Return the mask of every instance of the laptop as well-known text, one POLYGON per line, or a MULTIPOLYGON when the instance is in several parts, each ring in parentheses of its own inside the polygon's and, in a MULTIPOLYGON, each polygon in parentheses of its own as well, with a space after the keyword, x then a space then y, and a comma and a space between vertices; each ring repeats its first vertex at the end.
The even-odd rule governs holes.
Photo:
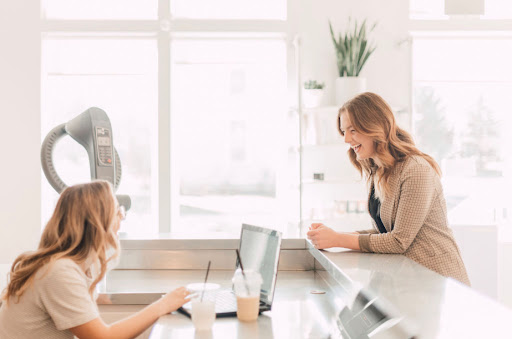
MULTIPOLYGON (((282 236, 281 232, 266 228, 244 224, 243 223, 241 232, 239 250, 242 263, 245 270, 254 270, 260 273, 263 280, 260 293, 260 305, 259 312, 271 310, 277 276, 280 251, 282 236)), ((236 316, 237 305, 236 301, 236 297, 232 288, 230 289, 221 289, 216 295, 216 317, 223 317, 236 316)), ((189 302, 177 310, 191 318, 191 303, 189 302)), ((236 268, 238 268, 239 264, 237 259, 236 268)))

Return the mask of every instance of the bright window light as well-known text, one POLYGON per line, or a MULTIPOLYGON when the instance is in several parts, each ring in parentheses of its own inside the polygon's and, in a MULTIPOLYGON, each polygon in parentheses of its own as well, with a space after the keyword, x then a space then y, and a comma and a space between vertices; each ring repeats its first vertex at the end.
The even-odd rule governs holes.
POLYGON ((443 184, 447 201, 449 220, 451 224, 493 224, 509 217, 507 211, 511 211, 509 193, 512 182, 512 153, 509 146, 508 136, 512 123, 509 99, 512 88, 512 72, 508 66, 512 57, 512 37, 462 38, 434 38, 415 38, 413 46, 414 128, 416 140, 423 151, 433 156, 441 166, 443 171, 443 184))
MULTIPOLYGON (((131 195, 132 207, 121 227, 121 231, 132 233, 158 233, 157 206, 157 136, 157 62, 156 43, 153 39, 93 37, 83 38, 59 36, 50 36, 43 40, 42 65, 42 139, 54 127, 68 121, 93 106, 103 109, 108 115, 112 125, 114 145, 119 153, 123 170, 123 176, 117 193, 131 195)), ((85 149, 69 137, 65 137, 57 144, 54 154, 57 171, 67 185, 90 181, 89 163, 85 149)), ((51 215, 58 196, 43 175, 42 182, 42 222, 44 226, 51 215)))
POLYGON ((208 0, 173 0, 171 3, 172 16, 176 18, 203 19, 255 19, 278 20, 286 20, 286 12, 287 0, 218 0, 214 1, 208 0))
POLYGON ((298 236, 299 199, 297 150, 298 138, 294 137, 299 127, 288 112, 286 102, 286 43, 284 39, 255 39, 233 38, 191 39, 181 38, 172 40, 171 145, 171 190, 172 216, 171 231, 176 234, 185 234, 194 236, 210 236, 214 233, 239 237, 241 223, 249 223, 281 230, 288 236, 298 236))
MULTIPOLYGON (((445 0, 410 0, 410 18, 418 20, 442 20, 447 19, 450 17, 444 14, 445 6, 445 0)), ((480 19, 493 20, 512 19, 512 2, 509 0, 485 0, 485 4, 484 15, 478 17, 482 18, 480 19)))
POLYGON ((409 10, 411 19, 417 19, 421 20, 430 19, 446 19, 449 17, 444 14, 444 0, 410 0, 410 5, 409 10))
POLYGON ((118 20, 122 19, 127 20, 148 20, 157 18, 158 0, 42 0, 42 7, 43 16, 47 19, 84 20, 118 20))

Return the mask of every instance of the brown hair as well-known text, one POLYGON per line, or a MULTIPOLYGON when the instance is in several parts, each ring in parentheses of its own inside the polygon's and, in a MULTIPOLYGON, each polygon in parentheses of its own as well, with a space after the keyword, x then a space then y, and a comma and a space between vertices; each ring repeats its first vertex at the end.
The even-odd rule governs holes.
POLYGON ((38 270, 45 265, 50 264, 61 258, 68 258, 79 264, 91 259, 99 266, 99 274, 90 286, 89 292, 93 297, 93 291, 100 280, 105 276, 107 269, 107 263, 119 255, 119 247, 114 228, 115 223, 119 222, 117 210, 117 204, 110 184, 106 181, 97 181, 65 188, 58 201, 54 212, 44 230, 37 250, 32 252, 26 252, 18 256, 12 265, 9 284, 3 292, 2 299, 8 302, 10 297, 14 297, 18 300, 33 281, 38 270), (108 248, 113 248, 116 252, 108 258, 106 253, 108 248))
POLYGON ((374 93, 366 92, 356 96, 344 104, 340 109, 338 115, 338 130, 343 137, 344 133, 341 128, 341 117, 342 113, 347 113, 355 132, 371 137, 374 141, 376 161, 370 158, 359 161, 354 150, 350 147, 348 154, 351 162, 361 174, 367 178, 369 185, 374 183, 376 195, 383 200, 390 191, 388 180, 396 164, 404 160, 409 156, 417 155, 424 158, 440 176, 441 174, 439 166, 432 157, 422 152, 416 147, 412 137, 409 133, 397 126, 392 110, 383 98, 374 93))

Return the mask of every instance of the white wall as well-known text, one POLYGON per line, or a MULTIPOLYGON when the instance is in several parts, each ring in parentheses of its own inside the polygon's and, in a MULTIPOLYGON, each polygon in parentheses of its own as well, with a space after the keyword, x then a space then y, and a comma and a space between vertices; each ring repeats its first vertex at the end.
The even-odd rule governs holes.
POLYGON ((40 178, 41 174, 39 158, 40 132, 40 56, 39 1, 0 1, 0 8, 0 145, 1 154, 0 169, 0 257, 0 264, 10 262, 23 251, 36 248, 40 232, 40 178))
POLYGON ((377 26, 371 35, 372 40, 377 43, 377 49, 369 59, 360 75, 367 78, 367 90, 378 93, 393 106, 408 109, 410 105, 411 80, 410 65, 410 46, 408 42, 408 0, 391 0, 387 1, 369 0, 301 0, 299 9, 299 33, 301 37, 301 56, 302 78, 304 82, 310 78, 326 82, 326 96, 323 101, 325 105, 334 105, 334 82, 337 76, 337 69, 334 49, 329 30, 328 20, 331 20, 335 32, 345 31, 349 16, 360 21, 367 18, 369 22, 377 22, 377 26))

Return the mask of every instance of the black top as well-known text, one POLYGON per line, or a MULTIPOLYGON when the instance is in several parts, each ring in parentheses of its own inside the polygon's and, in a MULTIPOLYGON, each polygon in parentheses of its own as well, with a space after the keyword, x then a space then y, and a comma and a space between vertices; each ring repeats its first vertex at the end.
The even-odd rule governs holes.
POLYGON ((380 208, 381 204, 379 199, 375 197, 375 190, 373 184, 371 188, 371 193, 369 201, 369 211, 371 216, 374 220, 376 223, 380 233, 387 233, 387 230, 386 230, 380 217, 380 208))

